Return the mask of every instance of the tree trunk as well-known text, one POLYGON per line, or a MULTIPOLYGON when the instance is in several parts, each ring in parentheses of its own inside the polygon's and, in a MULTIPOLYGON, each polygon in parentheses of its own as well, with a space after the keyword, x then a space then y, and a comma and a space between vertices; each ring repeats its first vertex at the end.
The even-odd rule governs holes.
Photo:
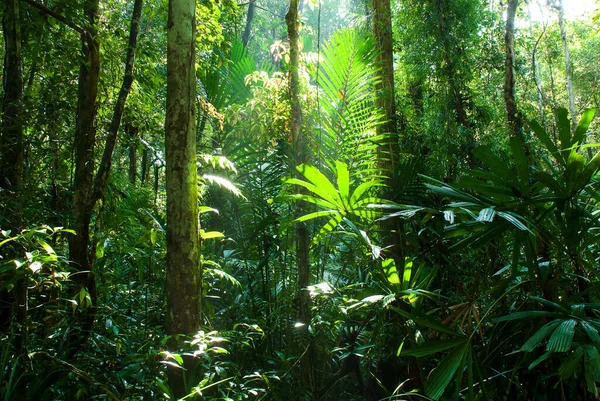
POLYGON ((95 121, 96 113, 96 101, 100 68, 99 45, 95 28, 98 18, 99 0, 88 0, 84 6, 84 13, 87 19, 88 29, 82 36, 84 61, 80 67, 77 122, 75 144, 76 153, 73 204, 73 212, 76 235, 72 236, 69 242, 70 258, 76 265, 80 273, 76 276, 77 290, 86 289, 90 295, 92 305, 84 316, 82 327, 82 337, 71 352, 76 352, 79 344, 85 341, 92 328, 96 303, 96 287, 93 269, 93 252, 90 252, 90 223, 94 208, 98 200, 102 198, 109 178, 112 155, 114 150, 125 104, 133 81, 133 71, 143 0, 136 0, 133 9, 123 82, 115 106, 100 165, 94 178, 94 154, 96 131, 95 121))
POLYGON ((118 137, 118 133, 121 123, 126 101, 131 89, 134 78, 133 72, 135 60, 135 54, 137 46, 137 41, 140 27, 143 4, 143 0, 135 0, 131 18, 130 29, 123 82, 115 105, 112 118, 107 137, 102 160, 95 178, 93 195, 91 200, 92 206, 102 197, 109 180, 112 156, 118 137))
POLYGON ((246 20, 245 29, 242 38, 242 42, 245 48, 247 47, 249 41, 251 30, 252 22, 254 18, 256 6, 256 1, 258 0, 250 0, 248 8, 247 18, 246 20))
POLYGON ((569 105, 573 130, 576 128, 577 115, 572 78, 572 67, 568 45, 566 30, 564 22, 564 16, 563 1, 559 0, 556 6, 558 13, 558 21, 559 23, 561 40, 563 45, 565 60, 565 66, 566 78, 569 100, 569 105))
MULTIPOLYGON (((543 31, 536 41, 533 48, 532 53, 532 65, 534 72, 534 77, 537 91, 538 99, 538 104, 540 116, 540 122, 543 127, 545 122, 544 107, 544 95, 542 81, 539 69, 537 58, 537 51, 538 45, 544 33, 543 31)), ((532 3, 530 0, 528 3, 528 10, 530 26, 530 31, 532 39, 534 38, 534 34, 532 12, 532 3)))
POLYGON ((96 113, 96 102, 100 69, 99 48, 96 29, 99 7, 99 0, 89 0, 84 3, 84 14, 86 19, 87 29, 82 36, 82 45, 83 61, 80 67, 78 90, 78 101, 75 140, 75 169, 72 208, 75 234, 69 238, 69 255, 79 273, 73 276, 77 286, 75 291, 87 290, 92 302, 91 309, 83 313, 82 332, 79 338, 71 338, 71 356, 75 354, 79 347, 86 339, 93 325, 93 316, 96 299, 95 279, 92 272, 93 261, 89 253, 90 237, 90 222, 92 214, 92 209, 89 198, 93 183, 94 163, 94 149, 96 133, 95 117, 96 113))
POLYGON ((389 155, 389 168, 391 168, 393 176, 398 140, 394 88, 393 49, 392 26, 390 0, 373 0, 372 5, 372 30, 378 51, 376 61, 379 68, 379 73, 380 83, 375 87, 377 94, 375 101, 377 107, 384 111, 385 117, 385 122, 377 127, 378 134, 387 134, 391 135, 390 145, 388 149, 389 155))
MULTIPOLYGON (((303 326, 299 329, 303 331, 301 338, 305 340, 301 358, 301 370, 302 382, 309 385, 314 391, 314 381, 312 361, 313 352, 308 327, 311 321, 311 301, 308 289, 310 282, 309 245, 309 233, 304 223, 298 223, 296 227, 296 255, 298 272, 299 304, 299 319, 303 326)), ((300 97, 299 64, 299 36, 298 27, 299 23, 298 6, 298 0, 290 0, 290 5, 285 18, 286 22, 290 47, 290 90, 291 114, 290 129, 296 166, 307 162, 306 142, 302 130, 302 113, 300 97)), ((305 214, 305 206, 300 202, 296 202, 296 217, 305 214)), ((297 178, 301 178, 300 173, 296 172, 297 178)))
MULTIPOLYGON (((199 329, 201 311, 200 306, 201 277, 196 162, 196 128, 195 105, 196 86, 195 73, 195 0, 170 0, 167 31, 167 108, 165 128, 167 205, 167 313, 166 328, 169 335, 194 333, 199 329)), ((185 396, 183 370, 169 366, 168 371, 169 382, 177 399, 185 396)), ((191 367, 193 361, 185 360, 186 366, 191 367)), ((171 347, 176 348, 179 344, 172 343, 171 347)))
POLYGON ((129 160, 128 177, 131 184, 135 184, 137 176, 137 155, 138 133, 139 129, 135 126, 128 122, 125 129, 128 134, 129 138, 129 160))
POLYGON ((507 117, 511 136, 519 139, 522 143, 525 149, 526 154, 529 155, 529 149, 524 137, 522 117, 519 113, 515 97, 515 77, 514 68, 515 58, 514 35, 514 25, 516 13, 518 6, 519 0, 509 0, 508 4, 505 39, 505 48, 506 50, 505 65, 504 97, 507 113, 507 117))
MULTIPOLYGON (((3 89, 4 95, 2 102, 2 129, 0 143, 0 187, 2 191, 3 202, 7 208, 7 220, 2 222, 2 228, 10 230, 13 236, 18 234, 22 227, 22 197, 23 136, 22 117, 23 77, 18 5, 17 0, 3 0, 3 18, 2 22, 4 41, 3 89)), ((23 275, 16 283, 13 291, 14 297, 12 311, 14 315, 14 350, 18 359, 15 374, 18 381, 15 394, 16 398, 25 400, 27 396, 27 378, 25 374, 27 370, 28 349, 27 300, 27 274, 23 275)), ((4 258, 11 259, 16 256, 9 244, 5 250, 4 258)), ((2 301, 10 300, 10 295, 2 290, 0 297, 2 301)), ((6 311, 3 315, 10 319, 11 311, 6 311)))

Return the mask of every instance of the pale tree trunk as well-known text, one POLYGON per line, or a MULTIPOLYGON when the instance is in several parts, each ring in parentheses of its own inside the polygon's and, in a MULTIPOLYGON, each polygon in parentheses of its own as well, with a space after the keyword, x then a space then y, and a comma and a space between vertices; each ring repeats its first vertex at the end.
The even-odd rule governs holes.
MULTIPOLYGON (((543 127, 545 122, 544 105, 544 95, 541 74, 540 76, 539 65, 537 59, 537 49, 540 41, 545 32, 545 28, 544 30, 537 39, 532 50, 532 65, 534 72, 534 76, 538 98, 538 104, 540 116, 540 122, 543 127)), ((534 39, 534 34, 532 12, 532 0, 528 0, 528 10, 530 27, 530 31, 532 39, 534 39)))
MULTIPOLYGON (((196 333, 200 324, 200 296, 202 275, 200 261, 200 254, 196 159, 196 128, 195 105, 196 84, 195 75, 195 0, 170 0, 167 30, 167 107, 165 128, 167 211, 167 305, 166 327, 168 335, 196 333)), ((168 371, 169 382, 177 399, 185 396, 183 370, 169 366, 168 371)), ((193 361, 186 360, 185 364, 190 368, 193 361)), ((179 347, 174 342, 171 347, 179 347)))
MULTIPOLYGON (((299 64, 299 36, 298 27, 299 23, 298 6, 298 0, 290 0, 290 5, 285 18, 286 22, 290 47, 290 67, 289 78, 291 110, 290 130, 293 146, 294 162, 296 166, 307 162, 306 140, 302 131, 302 111, 300 97, 299 64)), ((310 282, 309 239, 309 233, 304 223, 298 223, 296 227, 296 256, 298 272, 299 302, 299 323, 303 324, 302 328, 305 348, 301 357, 301 375, 303 384, 308 384, 314 391, 313 360, 312 356, 314 352, 308 330, 311 320, 311 301, 308 289, 310 282)), ((296 218, 307 212, 302 202, 296 202, 296 218)), ((302 178, 297 171, 297 178, 302 178)))
MULTIPOLYGON (((3 88, 4 94, 2 101, 2 129, 0 141, 0 188, 2 188, 2 197, 6 196, 5 203, 8 209, 8 217, 4 224, 2 229, 11 231, 11 235, 16 235, 21 231, 22 203, 21 193, 22 187, 23 145, 22 108, 23 86, 22 56, 20 46, 20 28, 18 19, 19 13, 17 0, 3 0, 3 18, 2 23, 4 42, 3 88)), ((27 379, 25 375, 27 368, 28 329, 27 318, 28 311, 27 302, 27 276, 23 275, 15 284, 13 309, 14 339, 14 350, 18 358, 15 378, 19 381, 14 396, 24 401, 27 397, 27 379)), ((11 259, 17 256, 8 244, 4 257, 11 259)), ((3 290, 0 299, 10 298, 3 290)))
POLYGON ((576 109, 572 76, 572 67, 569 49, 567 39, 567 35, 564 20, 564 14, 563 1, 559 0, 556 5, 558 13, 558 19, 560 30, 561 41, 562 41, 565 59, 565 68, 566 78, 569 100, 569 105, 573 130, 575 129, 578 114, 576 109))

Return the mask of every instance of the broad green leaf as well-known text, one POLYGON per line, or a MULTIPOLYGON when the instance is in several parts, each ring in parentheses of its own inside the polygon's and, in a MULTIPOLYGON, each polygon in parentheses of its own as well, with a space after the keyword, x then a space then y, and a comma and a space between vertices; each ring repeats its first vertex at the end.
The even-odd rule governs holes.
POLYGON ((350 204, 352 205, 356 203, 362 196, 364 193, 371 189, 376 187, 380 187, 384 186, 383 184, 377 181, 367 181, 362 183, 354 190, 350 199, 350 204))
POLYGON ((532 120, 528 123, 530 127, 536 136, 540 141, 553 156, 560 162, 564 164, 564 161, 560 154, 558 149, 550 137, 537 121, 532 120))
POLYGON ((519 181, 519 187, 524 195, 527 195, 529 192, 529 163, 526 156, 525 152, 524 145, 521 139, 516 137, 510 137, 510 145, 513 155, 515 162, 515 166, 517 174, 519 181))
POLYGON ((445 358, 441 362, 438 367, 432 371, 425 385, 425 393, 434 400, 438 400, 442 395, 444 391, 461 364, 469 348, 470 342, 466 341, 454 350, 445 358))
POLYGON ((570 126, 570 121, 568 117, 568 111, 564 108, 558 108, 556 111, 556 120, 558 128, 559 134, 559 138, 561 145, 561 149, 564 150, 570 148, 572 144, 570 140, 571 139, 570 126))
POLYGON ((225 235, 221 232, 215 231, 211 231, 205 232, 204 230, 200 230, 200 235, 202 239, 206 239, 223 238, 224 236, 225 235))
POLYGON ((525 342, 521 348, 522 351, 531 352, 536 348, 541 345, 541 342, 548 337, 561 322, 562 321, 557 319, 552 321, 548 323, 543 326, 525 342))
POLYGON ((584 355, 584 365, 585 373, 584 373, 587 386, 589 392, 593 394, 597 394, 596 382, 600 381, 600 355, 596 346, 592 345, 586 345, 582 348, 585 348, 584 355))
POLYGON ((559 367, 558 372, 562 380, 565 380, 571 377, 579 364, 584 353, 583 347, 577 347, 564 361, 559 367))
POLYGON ((553 353, 548 351, 544 353, 529 365, 528 370, 532 370, 533 369, 542 362, 544 361, 553 355, 553 353))
POLYGON ((409 356, 420 357, 442 352, 460 345, 468 341, 468 338, 453 338, 451 339, 440 340, 434 341, 429 341, 417 346, 410 349, 403 349, 400 356, 409 356))
POLYGON ((544 317, 553 318, 559 318, 564 316, 559 313, 544 311, 539 311, 529 311, 517 312, 497 318, 495 321, 498 322, 510 321, 524 319, 544 317))
POLYGON ((577 143, 582 144, 589 126, 595 115, 596 109, 587 109, 582 115, 577 126, 573 139, 573 143, 577 143))
POLYGON ((597 329, 592 325, 586 321, 584 320, 583 320, 579 322, 581 326, 588 336, 596 346, 600 346, 600 335, 597 329))
POLYGON ((450 328, 443 325, 437 322, 432 320, 430 316, 420 314, 416 311, 408 312, 394 306, 392 306, 391 309, 408 319, 412 320, 416 323, 427 327, 442 333, 448 334, 457 337, 464 337, 458 333, 450 328))
POLYGON ((402 282, 402 289, 404 290, 408 290, 408 289, 411 284, 412 273, 413 267, 413 260, 408 257, 406 257, 404 266, 402 282))
POLYGON ((327 194, 327 196, 321 196, 325 199, 329 199, 336 200, 338 204, 340 198, 338 190, 334 186, 321 171, 315 167, 311 165, 306 164, 302 164, 296 168, 302 175, 316 187, 320 189, 322 193, 323 192, 327 194))
POLYGON ((566 352, 570 350, 573 339, 575 328, 577 321, 573 319, 569 319, 562 322, 555 330, 552 334, 548 342, 547 349, 548 351, 557 352, 566 352))
POLYGON ((320 211, 307 214, 300 217, 294 220, 296 222, 302 222, 314 219, 319 217, 328 216, 339 214, 340 213, 336 210, 328 210, 324 211, 320 211))
POLYGON ((482 162, 496 175, 503 181, 506 183, 510 183, 514 182, 514 173, 508 168, 507 164, 503 161, 487 146, 479 146, 473 150, 473 154, 482 162))
POLYGON ((326 236, 334 230, 343 219, 342 214, 337 214, 328 221, 320 230, 315 236, 311 242, 311 248, 317 244, 326 236))
POLYGON ((333 193, 308 182, 293 178, 284 180, 286 183, 301 186, 307 189, 325 201, 330 203, 339 207, 340 205, 339 195, 335 189, 333 193))
POLYGON ((338 188, 341 201, 344 207, 349 209, 352 206, 349 204, 350 198, 350 176, 347 165, 344 163, 336 160, 336 175, 338 188))
POLYGON ((382 268, 386 277, 388 281, 393 287, 397 292, 401 290, 400 284, 400 280, 395 263, 394 259, 389 258, 382 261, 382 268))

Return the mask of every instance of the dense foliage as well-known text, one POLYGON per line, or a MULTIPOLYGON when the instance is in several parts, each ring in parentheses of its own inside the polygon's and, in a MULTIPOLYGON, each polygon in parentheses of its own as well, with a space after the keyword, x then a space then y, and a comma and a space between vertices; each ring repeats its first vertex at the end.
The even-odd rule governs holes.
POLYGON ((341 0, 300 2, 299 60, 292 59, 285 18, 290 4, 280 0, 203 0, 196 4, 195 114, 196 154, 199 268, 186 285, 196 281, 201 324, 191 332, 173 332, 172 299, 188 300, 188 292, 173 290, 167 276, 167 201, 165 131, 167 83, 167 0, 2 0, 4 67, 0 157, 0 397, 5 400, 201 400, 594 400, 600 398, 600 287, 597 264, 600 257, 600 157, 594 111, 599 105, 598 16, 563 14, 561 1, 517 2, 513 49, 507 39, 507 5, 495 0, 394 0, 390 6, 394 97, 381 88, 387 78, 378 39, 371 33, 373 15, 382 0, 352 2, 341 0), (394 98, 395 116, 390 122, 377 99, 394 98), (302 285, 302 246, 308 251, 308 286, 302 285), (511 95, 519 113, 506 115, 511 95), (178 371, 183 381, 175 386, 171 372, 178 371), (514 73, 514 88, 509 88, 508 72, 514 73))

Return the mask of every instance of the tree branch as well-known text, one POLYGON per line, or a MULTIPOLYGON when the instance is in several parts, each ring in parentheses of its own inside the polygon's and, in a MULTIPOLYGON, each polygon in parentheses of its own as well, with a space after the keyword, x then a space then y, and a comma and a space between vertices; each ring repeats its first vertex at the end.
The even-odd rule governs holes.
POLYGON ((86 35, 86 30, 80 27, 62 15, 57 13, 43 5, 38 3, 33 0, 21 0, 24 2, 36 8, 46 14, 63 23, 82 35, 86 35))

